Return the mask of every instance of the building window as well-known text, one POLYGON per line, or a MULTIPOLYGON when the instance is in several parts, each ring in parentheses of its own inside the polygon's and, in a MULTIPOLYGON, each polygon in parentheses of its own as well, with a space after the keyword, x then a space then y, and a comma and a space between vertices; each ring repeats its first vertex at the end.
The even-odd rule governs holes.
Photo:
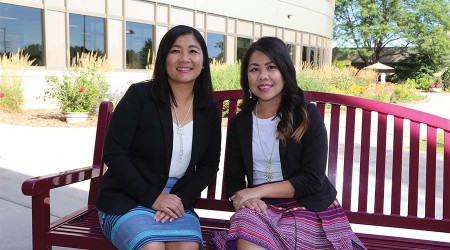
POLYGON ((237 47, 236 60, 238 61, 242 61, 244 57, 246 51, 249 46, 250 46, 251 40, 247 38, 243 38, 239 37, 237 39, 237 47))
POLYGON ((314 47, 310 47, 310 60, 309 62, 311 67, 317 66, 317 62, 315 60, 315 54, 316 48, 314 47))
POLYGON ((223 63, 224 61, 224 46, 225 36, 223 35, 211 33, 207 33, 207 45, 208 55, 211 63, 223 63))
POLYGON ((145 69, 149 65, 153 63, 154 52, 153 45, 153 26, 149 24, 145 24, 132 22, 126 22, 126 28, 125 32, 126 38, 126 69, 145 69))
POLYGON ((293 61, 291 62, 295 62, 295 45, 291 44, 287 44, 287 46, 291 60, 293 61))
POLYGON ((323 65, 322 63, 323 59, 322 61, 323 57, 322 59, 323 56, 322 53, 322 49, 320 48, 318 48, 317 53, 317 63, 316 65, 320 67, 324 66, 323 65))
POLYGON ((105 27, 103 18, 89 16, 76 14, 69 14, 70 35, 70 60, 72 61, 77 54, 93 52, 100 56, 105 55, 105 27))
POLYGON ((37 66, 44 66, 43 58, 42 37, 42 10, 36 8, 26 7, 8 4, 0 3, 0 54, 13 53, 22 52, 29 55, 30 60, 34 60, 32 65, 37 66))
POLYGON ((302 67, 307 66, 307 65, 309 62, 308 54, 309 48, 305 46, 303 46, 302 49, 302 67))

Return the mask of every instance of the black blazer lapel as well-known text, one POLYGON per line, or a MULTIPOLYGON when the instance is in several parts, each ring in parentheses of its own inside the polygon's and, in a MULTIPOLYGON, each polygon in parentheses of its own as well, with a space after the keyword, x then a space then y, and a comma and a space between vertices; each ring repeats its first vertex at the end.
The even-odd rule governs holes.
POLYGON ((239 137, 241 141, 242 152, 245 166, 247 171, 249 185, 253 185, 253 168, 252 145, 252 132, 253 124, 252 113, 250 112, 244 116, 243 117, 241 124, 239 124, 241 133, 239 137))
POLYGON ((164 141, 164 145, 166 154, 165 153, 166 159, 165 158, 166 165, 165 163, 167 177, 168 177, 171 160, 172 155, 173 133, 173 123, 172 118, 171 109, 168 108, 160 105, 158 105, 158 111, 160 118, 160 123, 162 128, 164 141))
POLYGON ((203 123, 207 120, 202 118, 203 114, 200 110, 198 110, 194 112, 193 119, 193 133, 192 144, 191 159, 189 164, 188 169, 192 167, 192 162, 196 162, 196 159, 198 159, 198 154, 199 150, 197 145, 201 145, 200 144, 204 135, 202 133, 202 128, 205 128, 205 125, 203 123))

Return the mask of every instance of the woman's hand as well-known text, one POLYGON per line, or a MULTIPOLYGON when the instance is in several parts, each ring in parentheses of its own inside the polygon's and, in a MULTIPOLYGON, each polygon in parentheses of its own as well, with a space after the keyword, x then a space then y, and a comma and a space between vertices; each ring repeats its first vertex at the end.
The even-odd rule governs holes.
POLYGON ((258 199, 262 198, 259 194, 258 189, 256 188, 246 188, 236 192, 236 193, 229 199, 233 201, 233 204, 237 205, 239 208, 242 204, 242 203, 248 200, 253 199, 258 199))
POLYGON ((175 220, 176 218, 170 216, 164 212, 162 211, 156 211, 154 218, 157 222, 165 223, 165 222, 169 220, 169 222, 171 222, 175 220))
POLYGON ((173 194, 163 193, 161 193, 155 201, 152 206, 152 209, 162 212, 164 213, 156 213, 154 218, 158 221, 162 221, 163 219, 172 221, 176 219, 185 215, 184 207, 179 197, 173 194))
POLYGON ((259 193, 257 188, 246 188, 236 192, 230 199, 232 202, 233 200, 233 206, 238 209, 242 207, 243 203, 249 200, 254 199, 260 199, 262 198, 259 193))
POLYGON ((254 199, 250 199, 243 202, 241 206, 236 209, 237 210, 244 208, 248 208, 262 213, 266 213, 267 209, 267 204, 263 201, 260 199, 256 199, 256 198, 254 199))

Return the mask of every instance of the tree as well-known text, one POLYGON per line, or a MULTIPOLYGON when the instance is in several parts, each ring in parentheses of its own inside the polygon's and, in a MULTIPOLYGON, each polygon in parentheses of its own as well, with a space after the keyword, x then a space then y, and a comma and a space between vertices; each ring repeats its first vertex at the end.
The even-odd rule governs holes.
POLYGON ((398 47, 397 53, 406 53, 406 48, 411 47, 420 53, 429 56, 435 64, 442 64, 450 55, 450 0, 408 0, 404 1, 396 0, 336 0, 335 17, 334 36, 339 45, 347 47, 355 47, 360 58, 364 61, 366 65, 379 61, 384 56, 390 56, 394 53, 384 53, 386 47, 398 47))
POLYGON ((29 55, 31 60, 34 60, 33 65, 34 66, 38 65, 39 66, 43 66, 42 53, 43 53, 41 44, 31 44, 27 46, 26 46, 23 51, 24 54, 28 54, 29 55))
MULTIPOLYGON (((224 51, 223 45, 224 45, 223 41, 221 41, 217 42, 214 46, 214 48, 216 48, 220 49, 221 52, 215 56, 214 55, 214 59, 217 63, 218 62, 223 63, 224 55, 223 51, 224 51)), ((212 59, 210 54, 209 57, 210 55, 210 61, 214 60, 212 59)))
POLYGON ((154 63, 153 61, 154 57, 153 52, 154 54, 153 47, 153 43, 151 38, 150 38, 146 40, 144 45, 140 53, 141 59, 140 57, 142 67, 145 68, 154 63))

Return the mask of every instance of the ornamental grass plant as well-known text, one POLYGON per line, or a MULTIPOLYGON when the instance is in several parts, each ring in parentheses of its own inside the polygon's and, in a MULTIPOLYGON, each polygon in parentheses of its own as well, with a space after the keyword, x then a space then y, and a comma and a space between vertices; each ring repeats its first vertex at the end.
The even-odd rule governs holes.
MULTIPOLYGON (((300 87, 304 90, 343 94, 393 103, 401 103, 420 100, 424 99, 425 97, 415 94, 416 89, 408 83, 402 84, 388 84, 384 85, 376 83, 378 76, 376 72, 365 70, 359 70, 353 67, 338 67, 334 66, 326 67, 313 67, 309 64, 303 64, 297 71, 297 81, 300 87)), ((211 72, 214 90, 225 90, 240 89, 240 64, 229 64, 211 63, 211 72)))
POLYGON ((56 103, 63 112, 86 112, 91 113, 95 112, 100 102, 107 96, 109 89, 104 73, 109 70, 109 64, 105 57, 99 56, 95 53, 89 52, 91 53, 83 53, 74 58, 72 62, 72 68, 59 77, 57 76, 46 76, 46 79, 49 85, 49 89, 45 90, 42 97, 45 101, 50 100, 56 103))
POLYGON ((24 98, 22 82, 22 77, 17 74, 17 71, 26 69, 31 66, 34 60, 30 60, 29 55, 23 54, 20 50, 18 53, 9 53, 0 55, 0 71, 1 69, 0 78, 0 110, 8 112, 20 112, 24 103, 24 98))

